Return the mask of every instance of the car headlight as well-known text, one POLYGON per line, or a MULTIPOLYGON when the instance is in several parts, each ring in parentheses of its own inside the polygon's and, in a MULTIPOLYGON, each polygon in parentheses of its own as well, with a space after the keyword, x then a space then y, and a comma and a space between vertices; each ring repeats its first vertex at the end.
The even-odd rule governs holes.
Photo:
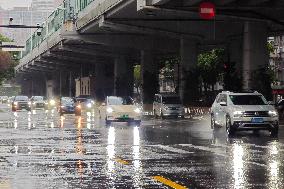
POLYGON ((269 116, 273 117, 277 117, 278 116, 278 112, 274 110, 272 110, 268 112, 269 116))
POLYGON ((93 107, 92 106, 92 103, 88 103, 87 106, 89 108, 93 107))
POLYGON ((28 105, 31 105, 31 102, 28 102, 28 105))
POLYGON ((64 108, 66 106, 62 105, 61 108, 64 108))
POLYGON ((50 105, 55 105, 55 100, 51 99, 53 100, 50 100, 50 103, 49 101, 50 105))
POLYGON ((243 114, 243 112, 241 111, 234 111, 233 113, 234 117, 241 117, 243 114))
POLYGON ((33 102, 33 105, 37 104, 35 103, 37 102, 33 102))
POLYGON ((140 113, 142 112, 141 109, 137 108, 136 109, 135 107, 134 112, 139 114, 140 113))
POLYGON ((92 100, 91 103, 94 104, 96 103, 92 100))
POLYGON ((113 111, 114 110, 110 107, 109 107, 105 110, 109 113, 112 113, 113 111))
POLYGON ((17 105, 19 103, 17 102, 13 102, 14 105, 17 105))

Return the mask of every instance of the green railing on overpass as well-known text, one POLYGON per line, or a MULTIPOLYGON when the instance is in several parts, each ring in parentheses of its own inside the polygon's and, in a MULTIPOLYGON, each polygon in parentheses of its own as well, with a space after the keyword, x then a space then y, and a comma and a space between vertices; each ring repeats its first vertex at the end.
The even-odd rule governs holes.
POLYGON ((72 20, 76 19, 78 13, 82 11, 83 10, 94 1, 98 1, 96 0, 64 0, 64 3, 61 5, 54 11, 52 13, 47 19, 43 25, 42 23, 41 35, 37 34, 39 30, 40 29, 36 30, 26 42, 26 50, 22 52, 22 57, 26 56, 28 54, 34 49, 38 47, 43 41, 60 29, 66 20, 72 20))
POLYGON ((64 5, 61 5, 52 13, 42 25, 43 28, 41 29, 36 30, 32 35, 26 42, 26 49, 27 50, 23 51, 22 56, 23 57, 30 53, 31 51, 37 47, 46 39, 51 35, 60 29, 63 24, 65 20, 65 15, 66 10, 64 7, 64 5), (40 31, 41 31, 41 34, 40 35, 36 34, 40 31))
POLYGON ((77 13, 85 9, 88 5, 94 1, 96 0, 76 0, 76 9, 75 9, 77 13))

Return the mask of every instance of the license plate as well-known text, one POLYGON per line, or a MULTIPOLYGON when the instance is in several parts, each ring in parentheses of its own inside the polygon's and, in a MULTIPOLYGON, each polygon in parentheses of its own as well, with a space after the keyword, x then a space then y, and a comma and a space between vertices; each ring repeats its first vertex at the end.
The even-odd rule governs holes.
POLYGON ((128 118, 129 118, 129 115, 122 115, 121 118, 125 118, 123 119, 128 118))
POLYGON ((252 118, 251 122, 254 123, 263 123, 263 118, 252 118))

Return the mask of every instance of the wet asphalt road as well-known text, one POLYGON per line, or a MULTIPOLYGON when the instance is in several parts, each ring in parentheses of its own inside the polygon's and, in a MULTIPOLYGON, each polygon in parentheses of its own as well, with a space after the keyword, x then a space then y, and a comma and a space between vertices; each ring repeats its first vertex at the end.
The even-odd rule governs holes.
POLYGON ((260 132, 257 136, 249 132, 240 132, 233 138, 227 138, 225 129, 221 128, 215 132, 210 129, 209 116, 180 120, 160 120, 148 119, 143 121, 141 127, 129 126, 122 124, 107 127, 93 115, 84 115, 80 117, 69 115, 60 118, 57 113, 39 111, 30 113, 26 112, 11 113, 4 105, 0 106, 5 111, 0 113, 0 189, 71 189, 112 188, 222 188, 284 188, 284 171, 283 167, 284 145, 284 125, 280 129, 278 138, 271 138, 268 132, 260 132))

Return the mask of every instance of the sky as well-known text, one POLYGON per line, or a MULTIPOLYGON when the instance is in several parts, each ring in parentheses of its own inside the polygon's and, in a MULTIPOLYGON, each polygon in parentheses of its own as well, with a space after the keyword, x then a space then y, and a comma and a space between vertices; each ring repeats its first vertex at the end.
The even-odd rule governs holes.
POLYGON ((13 7, 26 6, 24 7, 30 6, 31 2, 31 0, 0 0, 0 6, 5 9, 9 9, 13 7))

